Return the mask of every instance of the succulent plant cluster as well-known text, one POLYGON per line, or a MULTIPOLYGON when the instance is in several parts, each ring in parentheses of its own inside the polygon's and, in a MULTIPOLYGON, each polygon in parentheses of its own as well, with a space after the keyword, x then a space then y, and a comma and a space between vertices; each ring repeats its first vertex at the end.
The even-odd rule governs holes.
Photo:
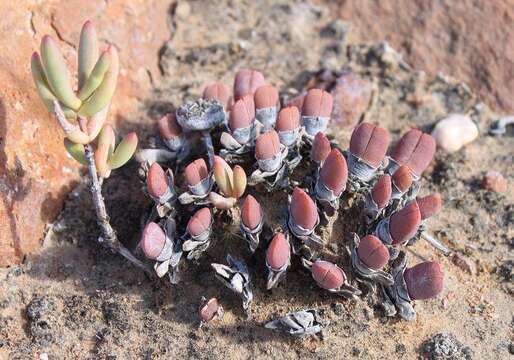
MULTIPOLYGON (((140 243, 145 256, 155 261, 155 270, 160 277, 168 273, 172 283, 179 283, 181 271, 201 260, 203 254, 211 245, 213 227, 225 232, 225 224, 236 223, 248 249, 247 255, 237 259, 227 253, 227 264, 211 264, 217 279, 243 299, 243 308, 249 311, 253 299, 251 275, 267 277, 267 290, 278 286, 291 266, 293 255, 310 272, 315 283, 322 289, 349 298, 371 293, 377 295, 388 316, 398 314, 409 321, 415 318, 413 301, 436 297, 443 288, 443 275, 438 262, 423 262, 407 269, 404 248, 422 237, 445 249, 427 234, 425 222, 441 210, 441 196, 434 194, 419 198, 420 178, 435 154, 435 141, 415 128, 404 134, 387 156, 390 140, 387 130, 370 123, 361 123, 354 129, 348 149, 344 150, 326 135, 333 106, 332 96, 324 90, 313 89, 289 101, 280 101, 278 90, 266 82, 263 75, 255 70, 243 69, 236 74, 232 94, 228 86, 218 83, 207 86, 201 99, 185 103, 158 121, 159 135, 152 148, 140 150, 138 154, 145 191, 154 201, 140 243), (336 234, 345 240, 347 253, 327 255, 327 240, 319 235, 319 230, 340 214, 341 204, 352 196, 363 214, 358 234, 336 234), (289 194, 287 206, 276 204, 284 209, 282 218, 269 219, 258 195, 268 192, 289 194), (266 269, 249 269, 243 257, 264 256, 266 269), (349 275, 341 267, 353 269, 349 275)), ((268 323, 267 327, 298 335, 306 335, 318 333, 322 326, 314 310, 303 310, 268 323)), ((219 300, 211 299, 200 308, 202 324, 218 315, 219 300)))
POLYGON ((127 134, 116 146, 116 137, 112 126, 106 122, 111 101, 116 87, 119 70, 119 60, 116 47, 110 45, 100 53, 98 37, 92 21, 86 21, 82 27, 78 49, 78 72, 76 80, 71 76, 64 58, 56 41, 47 34, 41 40, 40 54, 34 52, 31 58, 31 69, 36 89, 45 106, 54 115, 65 135, 64 145, 68 153, 78 162, 88 167, 92 195, 99 224, 103 230, 99 241, 112 250, 118 252, 139 267, 146 269, 145 265, 128 251, 118 240, 115 232, 110 225, 101 191, 103 179, 108 178, 113 170, 122 166, 130 160, 136 151, 138 139, 134 132, 127 134))
POLYGON ((90 21, 86 21, 82 28, 78 50, 78 82, 76 92, 73 87, 73 81, 65 60, 55 40, 47 34, 42 38, 40 53, 34 52, 31 59, 31 70, 38 94, 49 111, 56 114, 57 119, 66 136, 65 146, 71 156, 81 163, 87 165, 84 152, 84 145, 91 143, 101 134, 98 144, 96 161, 100 177, 109 177, 110 171, 125 164, 133 155, 137 146, 137 137, 135 133, 129 133, 115 149, 115 137, 112 127, 106 123, 109 106, 115 91, 119 70, 119 60, 116 48, 110 44, 103 52, 99 53, 98 39, 94 25, 90 21))

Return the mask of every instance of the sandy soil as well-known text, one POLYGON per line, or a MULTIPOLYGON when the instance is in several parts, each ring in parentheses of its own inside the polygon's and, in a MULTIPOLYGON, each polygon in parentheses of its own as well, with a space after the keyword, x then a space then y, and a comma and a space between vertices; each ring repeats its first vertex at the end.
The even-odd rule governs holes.
MULTIPOLYGON (((330 17, 326 9, 302 1, 294 5, 269 0, 257 6, 252 2, 226 1, 226 7, 194 2, 186 18, 187 9, 176 9, 168 15, 175 34, 160 53, 165 80, 137 114, 127 114, 121 133, 135 129, 144 137, 154 133, 154 123, 158 116, 186 99, 198 96, 206 83, 218 79, 230 84, 235 71, 243 66, 261 69, 270 81, 281 88, 300 91, 307 85, 316 82, 315 73, 320 69, 349 69, 369 79, 375 85, 374 99, 363 118, 389 128, 394 140, 413 125, 429 132, 437 120, 452 112, 467 113, 477 122, 481 133, 478 139, 455 154, 438 153, 430 169, 423 175, 423 194, 438 190, 444 199, 444 211, 429 223, 430 230, 461 257, 460 263, 452 256, 446 258, 421 241, 411 247, 410 262, 415 263, 422 259, 439 259, 446 274, 444 291, 438 299, 416 303, 417 321, 410 322, 386 318, 370 298, 348 301, 319 290, 295 261, 285 283, 271 292, 265 291, 262 251, 249 260, 254 282, 253 318, 247 320, 240 307, 240 300, 214 280, 209 264, 222 261, 226 253, 243 254, 243 246, 233 227, 216 224, 214 244, 197 267, 192 265, 180 286, 172 286, 163 281, 152 281, 116 255, 107 254, 95 241, 98 232, 86 187, 83 183, 70 195, 58 220, 48 228, 43 250, 20 266, 0 271, 0 358, 13 359, 35 358, 44 353, 51 359, 150 359, 173 358, 216 359, 288 359, 305 358, 332 359, 435 358, 448 343, 428 349, 435 334, 443 332, 450 334, 445 339, 455 348, 452 359, 507 359, 514 350, 512 285, 514 198, 511 183, 507 194, 495 194, 481 189, 480 181, 486 170, 499 170, 511 182, 514 175, 513 158, 514 138, 487 136, 487 129, 497 117, 466 85, 445 77, 430 79, 380 52, 381 46, 364 46, 345 43, 344 28, 337 23, 326 32, 330 17), (322 339, 295 340, 264 329, 262 323, 278 315, 304 308, 317 308, 330 323, 322 339), (198 330, 197 309, 202 296, 219 296, 226 311, 224 319, 198 330)), ((106 183, 105 192, 114 227, 129 246, 134 247, 139 239, 141 216, 148 204, 137 178, 137 164, 132 164, 114 174, 106 183)), ((324 232, 332 250, 340 253, 345 233, 356 229, 355 210, 349 202, 343 202, 340 218, 333 227, 324 232)), ((272 197, 262 195, 271 222, 284 202, 285 194, 272 197)), ((351 128, 333 125, 331 131, 342 147, 347 147, 351 128)), ((340 263, 346 266, 349 260, 342 256, 340 263)))

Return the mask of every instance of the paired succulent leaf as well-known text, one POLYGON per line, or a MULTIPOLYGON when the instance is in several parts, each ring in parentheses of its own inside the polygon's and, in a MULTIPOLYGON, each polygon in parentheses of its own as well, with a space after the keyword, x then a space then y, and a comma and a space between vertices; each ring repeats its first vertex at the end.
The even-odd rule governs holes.
POLYGON ((137 136, 134 132, 127 134, 119 144, 115 148, 115 135, 111 126, 107 123, 102 129, 99 135, 97 147, 95 154, 95 160, 97 169, 99 176, 106 178, 109 177, 111 170, 119 168, 128 162, 134 154, 136 150, 138 141, 137 136))
POLYGON ((48 35, 44 36, 41 42, 41 57, 37 52, 32 55, 31 62, 31 68, 34 81, 38 93, 48 110, 59 115, 63 114, 65 119, 74 119, 79 116, 87 120, 86 129, 82 129, 66 120, 58 119, 60 124, 69 140, 75 143, 85 144, 94 140, 100 131, 105 121, 109 105, 115 90, 119 68, 119 61, 116 47, 110 46, 99 57, 98 42, 95 28, 91 22, 87 21, 82 28, 78 53, 78 82, 79 88, 77 92, 73 91, 71 75, 57 43, 48 35), (56 101, 58 106, 61 109, 56 109, 56 101))
POLYGON ((68 153, 78 162, 83 165, 87 165, 88 163, 85 154, 85 149, 83 144, 81 144, 75 143, 70 140, 66 138, 64 140, 64 145, 68 153))
POLYGON ((247 178, 243 168, 237 165, 232 170, 223 158, 215 155, 213 170, 215 180, 221 193, 225 196, 237 199, 243 195, 245 191, 247 183, 247 178))

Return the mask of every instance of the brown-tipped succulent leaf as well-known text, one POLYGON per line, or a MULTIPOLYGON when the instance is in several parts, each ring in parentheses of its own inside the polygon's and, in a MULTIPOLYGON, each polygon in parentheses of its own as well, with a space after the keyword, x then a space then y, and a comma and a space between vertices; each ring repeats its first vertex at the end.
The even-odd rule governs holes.
POLYGON ((279 97, 278 90, 274 87, 270 85, 264 85, 257 89, 254 95, 254 100, 256 112, 256 118, 259 122, 263 124, 264 128, 267 129, 274 127, 276 121, 278 104, 279 104, 279 97))
POLYGON ((111 126, 107 123, 102 129, 98 138, 98 142, 97 147, 95 154, 95 161, 98 173, 99 176, 105 178, 109 177, 111 169, 108 163, 110 157, 113 151, 115 144, 115 136, 114 131, 111 126))
POLYGON ((98 40, 96 30, 92 22, 88 20, 84 23, 81 32, 78 53, 78 82, 79 88, 80 90, 90 75, 97 61, 99 52, 98 47, 98 40))
POLYGON ((389 143, 389 133, 384 129, 369 123, 363 123, 353 130, 350 142, 350 153, 348 159, 349 172, 354 175, 362 181, 368 181, 373 175, 376 170, 380 165, 385 156, 389 143))
POLYGON ((297 143, 300 133, 300 114, 298 108, 294 107, 287 107, 280 110, 276 124, 276 131, 278 132, 279 138, 281 143, 287 146, 291 146, 297 143))
POLYGON ((312 161, 319 163, 323 162, 327 157, 331 151, 331 147, 330 142, 326 136, 323 132, 318 132, 314 138, 311 150, 310 156, 312 161))
POLYGON ((235 77, 234 84, 234 96, 236 100, 239 99, 245 95, 250 94, 253 96, 256 90, 261 86, 265 85, 265 80, 263 74, 256 70, 250 69, 243 69, 238 71, 235 77))
POLYGON ((77 144, 66 138, 64 138, 64 145, 67 151, 70 155, 74 159, 83 165, 88 165, 88 162, 85 155, 85 149, 83 144, 77 144))
POLYGON ((332 112, 333 104, 333 97, 327 92, 320 89, 310 89, 307 93, 303 102, 302 109, 302 124, 308 136, 314 137, 319 131, 324 132, 326 129, 332 112))
POLYGON ((135 152, 137 148, 138 140, 137 136, 135 132, 130 132, 132 133, 127 134, 117 146, 109 160, 108 164, 111 169, 116 169, 124 165, 131 159, 135 152))
POLYGON ((108 69, 103 78, 101 83, 91 96, 83 103, 78 112, 79 115, 85 117, 89 117, 104 109, 110 103, 116 87, 119 70, 119 59, 117 51, 115 47, 111 45, 106 51, 110 59, 110 64, 108 69))
POLYGON ((435 193, 419 198, 416 200, 418 204, 421 216, 421 220, 425 220, 431 217, 436 215, 440 212, 442 208, 442 204, 441 197, 439 193, 435 193))
POLYGON ((411 268, 407 268, 404 273, 404 277, 409 296, 413 300, 423 300, 433 298, 440 294, 443 288, 444 275, 441 270, 439 262, 433 262, 429 261, 427 262, 420 263, 411 268))
POLYGON ((41 42, 41 58, 47 81, 53 93, 57 98, 61 102, 66 106, 74 110, 78 110, 81 105, 81 101, 76 95, 72 88, 70 74, 65 61, 60 51, 56 42, 49 36, 45 35, 41 42))
POLYGON ((214 83, 207 86, 206 87, 203 92, 203 98, 207 100, 214 100, 218 102, 223 106, 225 111, 226 111, 230 108, 232 101, 230 90, 228 86, 222 83, 214 83))
MULTIPOLYGON (((435 140, 429 135, 423 133, 419 130, 415 129, 411 129, 411 130, 402 136, 402 137, 392 150, 391 158, 396 162, 397 166, 402 165, 408 165, 414 176, 419 177, 428 166, 434 157, 436 146, 435 140)), ((393 171, 395 170, 393 166, 393 171)))

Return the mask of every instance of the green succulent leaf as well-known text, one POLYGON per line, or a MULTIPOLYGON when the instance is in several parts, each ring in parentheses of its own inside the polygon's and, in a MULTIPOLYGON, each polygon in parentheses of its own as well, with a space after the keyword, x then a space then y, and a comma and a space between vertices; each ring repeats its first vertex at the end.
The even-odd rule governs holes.
POLYGON ((96 30, 92 22, 88 20, 84 24, 81 31, 78 53, 78 81, 79 89, 81 89, 90 75, 97 61, 99 52, 98 47, 98 42, 96 30))
POLYGON ((112 127, 107 123, 102 129, 98 137, 98 141, 97 146, 95 153, 95 159, 96 165, 98 172, 101 177, 107 178, 110 174, 111 169, 108 163, 109 157, 110 152, 111 154, 115 143, 115 135, 112 127))
POLYGON ((64 59, 55 41, 49 36, 47 35, 43 37, 41 44, 41 53, 42 63, 48 84, 52 90, 53 93, 61 103, 74 110, 78 110, 80 107, 82 102, 80 100, 75 94, 72 88, 70 80, 70 75, 64 59))
MULTIPOLYGON (((33 78, 38 94, 46 107, 50 112, 54 112, 53 106, 53 102, 57 99, 50 88, 46 79, 39 54, 36 52, 34 52, 31 59, 31 70, 33 78)), ((76 113, 71 109, 61 105, 64 113, 67 118, 76 118, 76 113)))
POLYGON ((109 68, 110 60, 110 53, 106 51, 102 53, 96 64, 91 72, 89 76, 82 86, 78 95, 79 99, 83 101, 87 99, 100 85, 105 75, 109 68))
POLYGON ((81 144, 75 143, 70 140, 66 138, 64 140, 64 145, 67 151, 75 160, 83 165, 88 165, 88 163, 85 154, 85 149, 83 144, 81 144))
POLYGON ((119 59, 115 46, 110 46, 107 50, 110 56, 110 65, 101 83, 91 96, 83 103, 78 112, 79 115, 85 117, 89 117, 104 109, 110 102, 114 93, 116 86, 119 69, 119 59))
POLYGON ((137 149, 138 139, 136 133, 132 132, 127 134, 123 140, 119 144, 110 158, 108 163, 111 169, 116 169, 122 166, 128 162, 132 157, 137 149))

